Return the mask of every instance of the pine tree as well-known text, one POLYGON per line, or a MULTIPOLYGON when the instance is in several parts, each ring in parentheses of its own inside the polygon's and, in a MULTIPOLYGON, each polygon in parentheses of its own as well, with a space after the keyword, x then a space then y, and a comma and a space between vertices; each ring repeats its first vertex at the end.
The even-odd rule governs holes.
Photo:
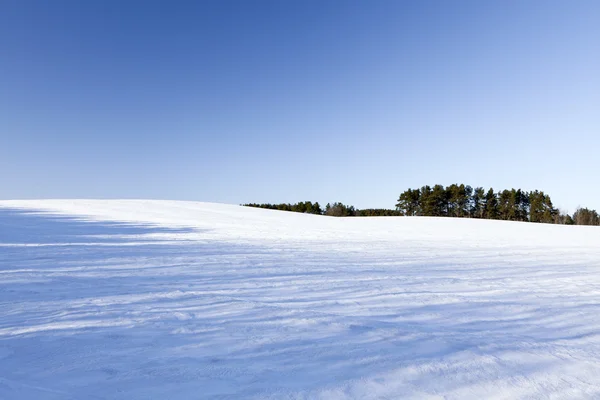
POLYGON ((558 210, 554 208, 551 200, 549 195, 543 195, 542 204, 543 205, 542 222, 547 223, 554 223, 558 210))
POLYGON ((469 200, 472 192, 472 188, 463 184, 459 185, 457 184, 453 184, 445 189, 447 194, 447 198, 448 206, 447 215, 454 217, 466 217, 469 213, 469 200))
POLYGON ((396 205, 396 209, 403 212, 404 215, 410 216, 421 215, 420 194, 420 189, 412 190, 414 189, 408 189, 407 191, 403 192, 400 196, 396 205))
POLYGON ((433 211, 434 205, 432 204, 432 200, 431 196, 432 190, 430 186, 426 185, 420 189, 420 195, 421 215, 426 216, 430 216, 434 215, 433 211))
POLYGON ((498 219, 498 202, 496 194, 492 188, 490 188, 485 197, 485 211, 484 218, 491 219, 498 219))
POLYGON ((515 196, 515 205, 517 212, 517 220, 522 221, 528 221, 529 217, 529 196, 527 192, 523 192, 521 189, 517 189, 515 196))
POLYGON ((448 200, 447 208, 448 212, 448 216, 453 217, 458 217, 458 204, 459 188, 457 184, 453 184, 445 188, 447 200, 448 200))
POLYGON ((428 215, 437 216, 448 216, 448 193, 443 186, 438 184, 434 186, 429 197, 430 201, 429 200, 430 214, 428 215))
POLYGON ((529 193, 530 215, 530 222, 538 222, 538 223, 543 221, 544 207, 544 196, 543 192, 536 190, 529 193))
POLYGON ((518 199, 517 192, 518 191, 513 188, 509 193, 510 193, 508 201, 507 214, 507 219, 513 221, 517 221, 519 213, 518 208, 518 199))
POLYGON ((473 188, 469 185, 463 186, 465 185, 460 185, 464 187, 463 193, 463 197, 461 203, 461 210, 462 216, 466 217, 470 217, 471 215, 472 204, 473 188))
POLYGON ((485 192, 483 187, 477 187, 473 192, 471 203, 471 208, 470 213, 472 217, 477 218, 483 218, 485 210, 484 206, 485 204, 485 192))
POLYGON ((504 220, 508 220, 510 215, 510 204, 511 192, 507 190, 503 190, 503 191, 498 193, 498 218, 504 220))

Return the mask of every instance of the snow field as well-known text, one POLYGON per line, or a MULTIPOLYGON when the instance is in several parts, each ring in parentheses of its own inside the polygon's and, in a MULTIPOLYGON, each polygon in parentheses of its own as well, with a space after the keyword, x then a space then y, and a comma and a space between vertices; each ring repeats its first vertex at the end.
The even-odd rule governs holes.
POLYGON ((244 398, 341 399, 600 398, 600 261, 600 228, 579 227, 478 220, 392 217, 333 218, 206 203, 134 200, 0 201, 0 399, 152 399, 244 398))

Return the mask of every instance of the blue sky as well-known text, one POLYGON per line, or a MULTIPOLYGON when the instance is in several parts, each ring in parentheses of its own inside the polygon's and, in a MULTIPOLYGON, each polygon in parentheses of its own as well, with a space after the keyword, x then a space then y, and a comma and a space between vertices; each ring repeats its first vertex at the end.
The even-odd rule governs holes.
POLYGON ((148 198, 211 201, 231 203, 255 202, 342 201, 360 207, 393 207, 400 192, 409 187, 460 182, 483 187, 537 189, 551 193, 555 204, 572 212, 579 205, 600 209, 600 22, 600 1, 233 1, 43 1, 9 0, 0 2, 0 197, 7 199, 34 198, 148 198))

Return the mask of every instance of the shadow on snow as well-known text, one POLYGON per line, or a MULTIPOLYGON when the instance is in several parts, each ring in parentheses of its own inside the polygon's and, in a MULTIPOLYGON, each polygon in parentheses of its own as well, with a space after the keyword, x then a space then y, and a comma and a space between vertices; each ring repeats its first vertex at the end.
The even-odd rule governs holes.
MULTIPOLYGON (((576 311, 580 317, 598 313, 597 303, 587 302, 587 310, 543 308, 533 301, 524 301, 492 296, 483 301, 456 301, 431 305, 414 303, 414 298, 429 294, 422 289, 421 279, 428 260, 417 260, 393 271, 373 258, 322 252, 306 252, 280 244, 255 246, 192 238, 200 231, 189 228, 168 228, 151 225, 88 221, 78 218, 14 209, 0 209, 0 398, 165 398, 280 395, 334 387, 351 397, 366 397, 355 383, 366 377, 383 386, 392 384, 397 395, 423 385, 441 392, 484 383, 489 376, 482 373, 489 367, 498 380, 545 370, 553 355, 548 346, 560 342, 583 339, 594 334, 569 316, 576 311), (435 374, 457 374, 443 385, 425 381, 435 374), (460 375, 473 362, 481 364, 482 374, 460 375), (517 351, 524 351, 530 359, 502 358, 517 351), (491 309, 505 319, 490 318, 491 309)), ((448 270, 439 262, 428 279, 445 279, 448 274, 477 269, 467 263, 448 270)))

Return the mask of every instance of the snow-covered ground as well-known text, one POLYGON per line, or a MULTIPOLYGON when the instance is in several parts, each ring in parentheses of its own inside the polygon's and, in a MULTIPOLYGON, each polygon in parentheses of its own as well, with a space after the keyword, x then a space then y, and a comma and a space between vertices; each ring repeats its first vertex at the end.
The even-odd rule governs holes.
POLYGON ((0 399, 191 399, 212 398, 373 399, 600 398, 600 228, 562 226, 461 219, 409 218, 334 218, 195 202, 54 200, 50 201, 0 201, 0 399))

